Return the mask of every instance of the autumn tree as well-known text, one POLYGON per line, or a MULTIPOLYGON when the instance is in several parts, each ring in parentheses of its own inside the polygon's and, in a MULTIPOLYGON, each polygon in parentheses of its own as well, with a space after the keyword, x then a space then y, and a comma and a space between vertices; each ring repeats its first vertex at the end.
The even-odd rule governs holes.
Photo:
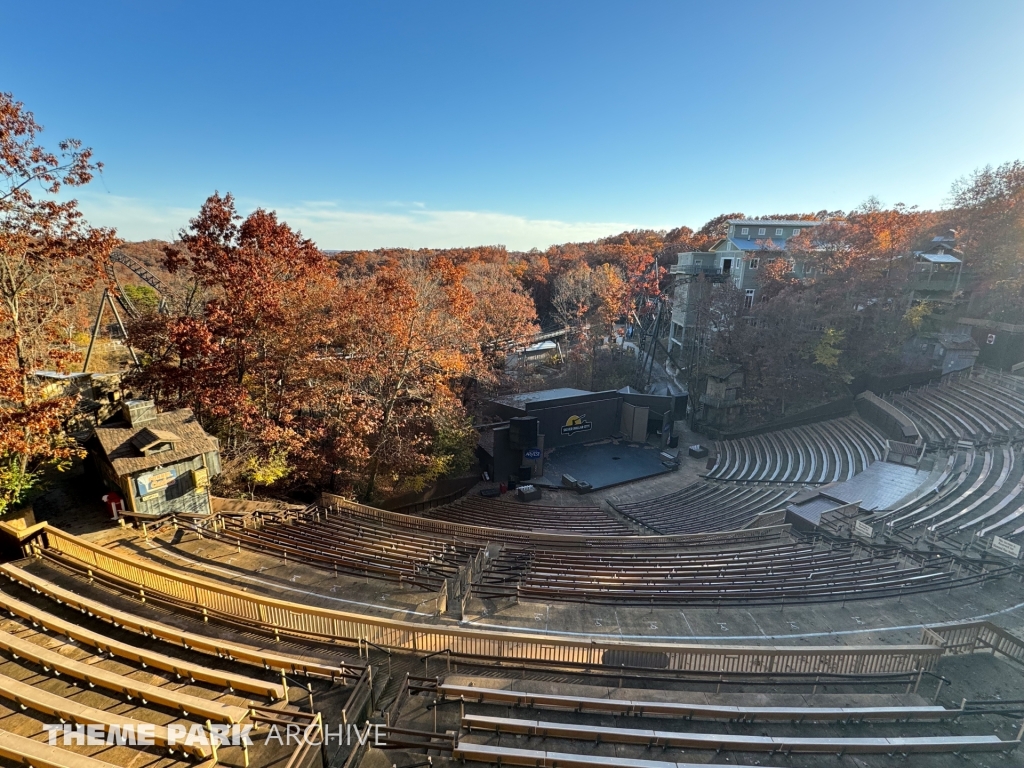
POLYGON ((969 309, 972 314, 986 316, 994 320, 1018 324, 1024 322, 1024 162, 1017 160, 994 168, 987 166, 957 181, 953 186, 948 228, 955 232, 957 245, 964 259, 964 268, 975 285, 969 309))
POLYGON ((465 265, 463 283, 472 296, 474 326, 479 332, 478 338, 491 365, 499 366, 509 350, 526 345, 538 331, 536 310, 532 299, 520 280, 520 275, 512 263, 496 261, 474 261, 465 265))
POLYGON ((144 367, 130 378, 132 383, 167 407, 191 407, 206 429, 219 437, 228 463, 251 478, 286 477, 306 442, 302 422, 303 407, 308 401, 308 392, 329 368, 329 350, 336 340, 335 300, 339 286, 332 266, 315 244, 265 210, 257 210, 244 219, 237 213, 232 196, 212 195, 180 236, 180 243, 166 249, 165 267, 191 288, 196 310, 181 302, 175 315, 146 315, 130 326, 131 342, 143 353, 144 367))
MULTIPOLYGON (((346 285, 346 292, 361 299, 354 307, 355 326, 343 346, 345 365, 338 394, 353 405, 346 418, 337 420, 336 439, 347 440, 353 433, 360 436, 358 451, 349 450, 349 462, 337 468, 336 481, 355 490, 367 501, 385 493, 419 488, 438 477, 467 469, 475 441, 465 404, 470 386, 493 375, 483 348, 488 340, 505 335, 478 305, 478 298, 470 291, 467 269, 444 258, 387 262, 366 279, 346 285)), ((490 295, 484 292, 480 300, 487 301, 490 295)))
POLYGON ((75 323, 67 321, 77 299, 101 278, 102 266, 116 242, 114 231, 89 227, 74 200, 64 201, 57 196, 64 188, 86 185, 102 167, 92 159, 92 151, 73 138, 59 142, 57 152, 50 152, 37 142, 42 129, 30 112, 9 93, 0 93, 0 316, 0 512, 21 503, 48 467, 63 467, 82 452, 63 428, 76 403, 76 396, 48 394, 33 384, 32 373, 43 368, 67 373, 80 359, 69 335, 75 323))

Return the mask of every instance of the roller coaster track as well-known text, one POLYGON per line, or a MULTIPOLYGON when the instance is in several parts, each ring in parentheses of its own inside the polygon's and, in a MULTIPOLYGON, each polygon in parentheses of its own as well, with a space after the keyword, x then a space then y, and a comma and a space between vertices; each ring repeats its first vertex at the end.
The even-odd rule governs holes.
POLYGON ((131 271, 156 291, 160 296, 160 310, 164 309, 168 292, 166 287, 157 276, 140 263, 122 251, 113 251, 107 263, 105 269, 110 282, 116 289, 113 293, 115 298, 129 316, 135 318, 139 317, 141 313, 126 293, 114 267, 115 263, 121 264, 131 271))
MULTIPOLYGON (((96 339, 100 331, 105 305, 109 304, 127 344, 128 335, 114 301, 122 307, 129 317, 138 318, 142 314, 126 292, 118 276, 114 264, 120 264, 131 271, 156 291, 159 296, 158 311, 162 312, 166 310, 168 290, 161 280, 143 265, 122 251, 113 251, 104 267, 108 280, 108 287, 104 289, 93 327, 83 367, 83 373, 88 371, 96 339)), ((128 350, 136 366, 140 359, 129 344, 128 350)))

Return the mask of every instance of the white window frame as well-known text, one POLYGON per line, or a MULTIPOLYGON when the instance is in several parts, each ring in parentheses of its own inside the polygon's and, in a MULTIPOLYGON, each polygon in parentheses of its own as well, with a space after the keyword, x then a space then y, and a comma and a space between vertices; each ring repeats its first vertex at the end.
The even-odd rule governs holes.
POLYGON ((782 236, 783 234, 783 228, 776 228, 775 235, 778 236, 782 236))
POLYGON ((741 228, 741 234, 744 235, 748 235, 749 233, 749 229, 748 227, 745 227, 741 228))
POLYGON ((766 228, 761 227, 763 228, 759 228, 758 233, 759 236, 764 236, 766 233, 766 228))
POLYGON ((755 296, 755 289, 746 289, 745 291, 744 308, 752 308, 755 296))
POLYGON ((794 228, 793 231, 793 236, 799 236, 801 232, 801 228, 794 228))
POLYGON ((749 269, 753 270, 757 270, 759 266, 759 258, 754 258, 750 259, 749 265, 749 269))

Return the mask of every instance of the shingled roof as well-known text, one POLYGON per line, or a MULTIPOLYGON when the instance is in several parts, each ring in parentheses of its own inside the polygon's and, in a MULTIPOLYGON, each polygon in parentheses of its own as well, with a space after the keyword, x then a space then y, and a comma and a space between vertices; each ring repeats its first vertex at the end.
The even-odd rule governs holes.
POLYGON ((155 419, 137 427, 132 427, 124 421, 99 426, 94 431, 100 447, 118 476, 128 475, 151 468, 170 464, 206 453, 216 451, 218 447, 216 440, 207 434, 188 408, 160 413, 155 419), (134 438, 147 431, 157 435, 170 433, 177 437, 172 449, 145 456, 133 442, 134 438))

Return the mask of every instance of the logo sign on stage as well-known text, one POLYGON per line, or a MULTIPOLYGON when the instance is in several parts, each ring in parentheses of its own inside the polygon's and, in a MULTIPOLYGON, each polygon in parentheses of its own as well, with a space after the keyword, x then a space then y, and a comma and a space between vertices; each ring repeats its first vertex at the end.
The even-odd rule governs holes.
POLYGON ((564 426, 561 427, 561 433, 564 435, 570 435, 591 430, 593 425, 592 422, 586 420, 585 414, 582 416, 573 415, 568 418, 564 426))
POLYGON ((540 458, 543 452, 538 448, 532 448, 525 451, 524 455, 528 459, 535 460, 540 458))

